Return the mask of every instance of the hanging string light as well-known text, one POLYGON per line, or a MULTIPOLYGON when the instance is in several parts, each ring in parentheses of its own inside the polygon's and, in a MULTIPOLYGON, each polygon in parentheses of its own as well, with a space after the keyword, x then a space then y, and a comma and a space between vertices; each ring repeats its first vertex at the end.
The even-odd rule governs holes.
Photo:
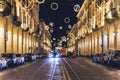
POLYGON ((60 26, 59 29, 62 30, 63 28, 64 27, 60 26))
POLYGON ((51 21, 49 24, 50 27, 53 27, 54 25, 53 21, 52 23, 51 21))
POLYGON ((36 0, 37 3, 40 4, 44 3, 46 1, 44 0, 36 0))
POLYGON ((75 12, 78 12, 80 10, 80 6, 81 5, 77 4, 76 5, 75 4, 73 8, 75 12))
POLYGON ((71 29, 73 27, 70 25, 68 25, 68 29, 71 29))
POLYGON ((50 6, 52 10, 57 10, 59 6, 58 7, 58 3, 54 2, 50 4, 52 5, 50 6))

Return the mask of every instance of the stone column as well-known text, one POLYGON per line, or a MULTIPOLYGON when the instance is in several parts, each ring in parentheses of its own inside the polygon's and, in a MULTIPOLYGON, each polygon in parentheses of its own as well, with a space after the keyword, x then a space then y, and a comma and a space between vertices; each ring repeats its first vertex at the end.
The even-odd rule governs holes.
POLYGON ((114 48, 117 49, 117 25, 118 24, 114 23, 114 35, 115 33, 114 38, 114 48))

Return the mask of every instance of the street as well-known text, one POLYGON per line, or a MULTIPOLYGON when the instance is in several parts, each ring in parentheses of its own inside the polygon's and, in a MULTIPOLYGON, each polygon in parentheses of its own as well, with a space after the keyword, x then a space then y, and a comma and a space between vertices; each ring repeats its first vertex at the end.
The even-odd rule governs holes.
POLYGON ((120 80, 119 78, 120 76, 118 76, 119 72, 118 74, 119 70, 115 69, 111 68, 113 67, 106 66, 99 64, 93 63, 91 60, 82 58, 76 58, 74 59, 67 59, 65 60, 66 62, 67 69, 69 73, 69 75, 71 79, 72 80, 120 80))
POLYGON ((0 80, 120 80, 120 0, 0 0, 0 80))
POLYGON ((107 66, 102 65, 94 63, 90 60, 85 58, 77 57, 79 58, 50 58, 40 59, 36 61, 31 63, 27 63, 24 65, 12 68, 6 69, 0 72, 0 80, 119 80, 120 76, 119 74, 120 70, 107 66))

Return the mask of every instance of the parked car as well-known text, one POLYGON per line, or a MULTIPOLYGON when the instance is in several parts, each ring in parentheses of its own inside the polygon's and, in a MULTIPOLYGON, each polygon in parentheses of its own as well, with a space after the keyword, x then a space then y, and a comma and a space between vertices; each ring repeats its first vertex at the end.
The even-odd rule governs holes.
POLYGON ((40 54, 37 54, 36 57, 36 59, 39 59, 40 58, 40 54))
POLYGON ((113 65, 120 65, 120 50, 112 50, 108 51, 104 57, 104 61, 108 64, 113 65))
POLYGON ((99 53, 92 56, 92 58, 93 62, 102 63, 103 63, 103 54, 99 53))
POLYGON ((17 59, 17 64, 19 65, 20 64, 24 64, 25 62, 24 56, 21 54, 17 54, 15 55, 17 59))
POLYGON ((67 52, 67 55, 69 58, 72 57, 73 53, 72 55, 72 52, 67 52))
POLYGON ((14 55, 14 53, 6 53, 2 54, 2 57, 6 59, 8 66, 13 66, 17 64, 17 59, 14 55))
POLYGON ((36 55, 35 55, 32 53, 25 53, 25 58, 24 56, 25 60, 26 61, 30 62, 36 60, 36 55))
POLYGON ((4 69, 2 68, 7 68, 8 67, 7 62, 5 58, 0 57, 0 70, 4 69))
POLYGON ((48 54, 46 53, 41 53, 40 56, 40 58, 44 58, 48 57, 48 54))
POLYGON ((112 56, 113 52, 112 50, 109 50, 104 53, 103 54, 103 64, 109 64, 110 61, 112 56))

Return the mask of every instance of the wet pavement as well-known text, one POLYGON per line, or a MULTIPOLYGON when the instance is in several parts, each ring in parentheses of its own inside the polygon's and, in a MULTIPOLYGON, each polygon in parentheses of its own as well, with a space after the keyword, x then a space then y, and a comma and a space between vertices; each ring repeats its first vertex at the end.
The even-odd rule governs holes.
POLYGON ((20 66, 3 70, 4 71, 0 71, 0 80, 120 80, 120 70, 118 69, 113 68, 108 66, 106 66, 99 64, 94 63, 89 59, 79 57, 77 58, 50 58, 40 59, 34 62, 25 64, 25 65, 20 66))
POLYGON ((32 63, 27 64, 16 68, 7 69, 7 70, 0 72, 0 80, 63 80, 61 66, 61 59, 56 59, 53 58, 49 59, 43 59, 43 60, 41 59, 36 61, 32 63))
POLYGON ((67 68, 67 70, 69 74, 68 74, 71 80, 120 80, 120 76, 119 74, 120 70, 113 68, 109 66, 101 65, 102 64, 93 63, 90 59, 82 58, 66 58, 64 59, 65 63, 65 64, 67 68))

